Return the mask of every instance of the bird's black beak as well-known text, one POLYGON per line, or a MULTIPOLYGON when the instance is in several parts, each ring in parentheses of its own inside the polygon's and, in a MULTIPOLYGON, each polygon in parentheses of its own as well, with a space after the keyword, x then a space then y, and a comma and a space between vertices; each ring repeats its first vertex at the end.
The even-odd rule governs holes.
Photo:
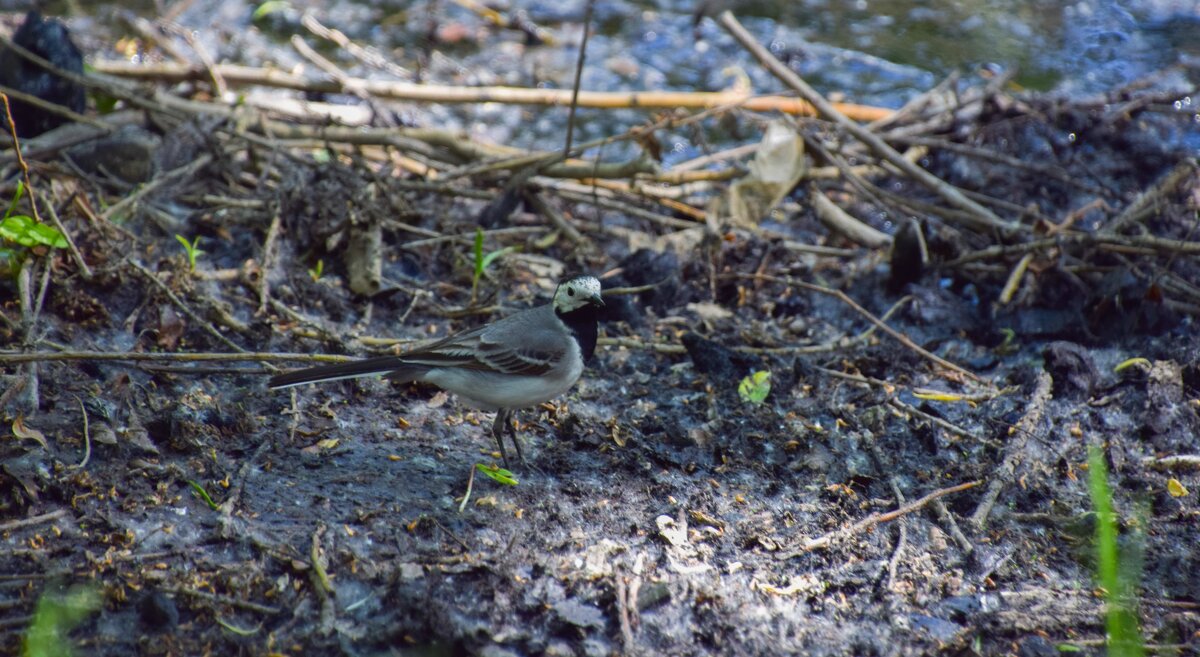
POLYGON ((599 296, 595 296, 590 299, 590 301, 594 307, 601 308, 605 306, 603 299, 599 296))

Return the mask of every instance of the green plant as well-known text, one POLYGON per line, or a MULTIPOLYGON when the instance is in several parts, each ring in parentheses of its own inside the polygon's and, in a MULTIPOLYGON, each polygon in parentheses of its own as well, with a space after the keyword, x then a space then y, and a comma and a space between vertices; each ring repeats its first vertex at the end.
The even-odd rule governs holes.
POLYGON ((314 282, 316 282, 322 277, 323 273, 323 259, 319 259, 315 267, 309 269, 308 273, 314 282))
POLYGON ((1097 575, 1106 600, 1106 631, 1110 656, 1130 657, 1144 655, 1144 649, 1137 617, 1130 608, 1131 594, 1138 576, 1128 568, 1128 560, 1123 560, 1118 550, 1117 527, 1105 461, 1100 447, 1089 446, 1088 456, 1089 470, 1089 491, 1096 514, 1095 537, 1097 575))
POLYGON ((994 352, 1000 355, 1011 355, 1018 352, 1020 348, 1020 344, 1017 340, 1017 334, 1015 330, 1005 327, 999 329, 1003 337, 1002 343, 994 348, 994 352))
POLYGON ((285 1, 277 0, 269 0, 259 5, 252 14, 251 20, 256 23, 272 14, 284 12, 291 9, 291 4, 285 1))
POLYGON ((755 371, 743 378, 738 387, 738 393, 740 398, 745 402, 757 405, 763 403, 771 389, 770 379, 771 374, 768 370, 762 371, 755 371))
POLYGON ((474 238, 474 269, 472 283, 471 301, 473 305, 477 297, 478 283, 486 269, 497 259, 502 256, 517 250, 516 247, 505 247, 485 254, 483 250, 484 234, 481 229, 477 229, 474 238))
POLYGON ((511 471, 497 466, 486 465, 478 462, 475 467, 481 472, 490 478, 499 483, 507 485, 517 485, 518 481, 515 476, 511 471))
POLYGON ((502 484, 515 486, 519 483, 514 474, 509 470, 496 466, 487 465, 480 463, 476 463, 470 472, 468 479, 466 491, 463 496, 458 508, 460 514, 465 509, 472 494, 476 471, 480 472, 497 482, 502 484))
POLYGON ((175 237, 177 241, 181 243, 186 252, 189 264, 189 271, 195 272, 197 257, 206 252, 198 248, 198 243, 201 236, 196 236, 191 243, 183 236, 176 234, 175 237))
POLYGON ((18 182, 15 192, 0 223, 0 236, 6 244, 0 245, 0 269, 15 271, 30 249, 41 247, 58 248, 67 248, 66 237, 57 229, 49 225, 41 223, 28 215, 16 213, 17 206, 24 194, 25 188, 23 182, 18 182))
POLYGON ((93 586, 77 585, 64 591, 47 589, 40 597, 29 628, 25 636, 21 653, 23 657, 68 657, 72 653, 68 635, 72 629, 101 606, 100 596, 93 586))
POLYGON ((186 480, 186 483, 192 488, 194 493, 199 497, 213 510, 220 510, 219 506, 212 498, 203 486, 194 480, 186 480))

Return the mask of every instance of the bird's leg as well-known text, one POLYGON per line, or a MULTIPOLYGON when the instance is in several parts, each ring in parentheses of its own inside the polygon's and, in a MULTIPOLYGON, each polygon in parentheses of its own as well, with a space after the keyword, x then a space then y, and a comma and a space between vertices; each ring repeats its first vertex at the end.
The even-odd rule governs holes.
POLYGON ((512 417, 516 411, 508 411, 508 417, 506 420, 505 425, 509 433, 512 442, 514 446, 520 462, 523 466, 526 465, 526 461, 522 451, 522 447, 512 422, 512 417))
POLYGON ((509 464, 503 441, 504 425, 508 424, 507 419, 510 413, 507 409, 499 409, 496 413, 492 429, 492 435, 497 445, 506 469, 509 464))

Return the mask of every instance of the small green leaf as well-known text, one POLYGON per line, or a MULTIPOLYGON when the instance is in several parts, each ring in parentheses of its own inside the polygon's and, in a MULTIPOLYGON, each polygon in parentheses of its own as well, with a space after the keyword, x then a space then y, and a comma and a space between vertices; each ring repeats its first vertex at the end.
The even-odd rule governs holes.
POLYGON ((1011 328, 1004 327, 999 329, 1003 337, 1002 343, 993 349, 997 354, 1004 355, 1011 355, 1019 350, 1020 345, 1017 341, 1017 332, 1011 328))
POLYGON ((771 388, 770 379, 771 373, 765 370, 763 371, 755 371, 741 381, 738 387, 738 394, 743 401, 754 404, 761 404, 765 400, 769 393, 771 388))
POLYGON ((1080 652, 1083 650, 1079 647, 1068 643, 1061 643, 1056 645, 1056 649, 1060 652, 1080 652))
POLYGON ((203 501, 214 511, 219 510, 219 506, 210 496, 201 484, 193 480, 186 480, 186 482, 203 501))
POLYGON ((261 628, 261 624, 253 628, 242 628, 218 617, 214 619, 221 627, 234 634, 240 636, 251 636, 257 633, 261 628))
POLYGON ((476 468, 485 475, 499 483, 507 485, 517 485, 518 481, 513 473, 506 469, 495 466, 486 465, 481 463, 477 463, 476 468))
POLYGON ((195 271, 196 263, 198 256, 206 252, 198 248, 199 235, 189 243, 187 239, 180 235, 176 234, 175 238, 183 245, 189 262, 190 271, 195 271))
POLYGON ((0 236, 8 240, 19 243, 24 246, 31 246, 34 244, 24 243, 29 240, 28 233, 30 227, 34 222, 29 216, 23 215, 8 216, 2 221, 0 221, 0 236))
POLYGON ((14 195, 4 216, 5 220, 9 218, 15 210, 16 207, 24 192, 24 186, 23 181, 18 180, 14 195))
POLYGON ((291 8, 290 3, 280 0, 269 0, 259 5, 251 15, 252 22, 257 22, 273 13, 285 11, 291 8))
POLYGON ((102 606, 102 597, 95 587, 88 585, 75 585, 64 592, 47 590, 40 597, 29 628, 24 638, 22 654, 26 657, 67 657, 73 654, 71 642, 68 636, 72 629, 102 606))
POLYGON ((107 115, 112 113, 116 110, 118 99, 107 94, 96 92, 91 95, 98 114, 103 115, 107 115))
POLYGON ((315 267, 308 270, 308 272, 313 281, 316 282, 322 277, 323 273, 323 259, 319 259, 315 267))
POLYGON ((482 257, 482 265, 478 267, 480 272, 485 271, 497 258, 519 250, 514 246, 509 246, 491 252, 482 257))
POLYGON ((31 238, 42 244, 56 248, 67 248, 67 243, 65 237, 60 231, 53 227, 46 224, 35 223, 29 227, 28 233, 31 238))

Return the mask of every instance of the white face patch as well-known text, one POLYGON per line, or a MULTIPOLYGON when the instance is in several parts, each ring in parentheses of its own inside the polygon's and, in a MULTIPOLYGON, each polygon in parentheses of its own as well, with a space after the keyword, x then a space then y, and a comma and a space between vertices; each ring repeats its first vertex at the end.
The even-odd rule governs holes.
POLYGON ((554 309, 560 313, 567 313, 589 304, 601 298, 601 284, 594 276, 580 276, 560 283, 557 287, 553 301, 554 309))

